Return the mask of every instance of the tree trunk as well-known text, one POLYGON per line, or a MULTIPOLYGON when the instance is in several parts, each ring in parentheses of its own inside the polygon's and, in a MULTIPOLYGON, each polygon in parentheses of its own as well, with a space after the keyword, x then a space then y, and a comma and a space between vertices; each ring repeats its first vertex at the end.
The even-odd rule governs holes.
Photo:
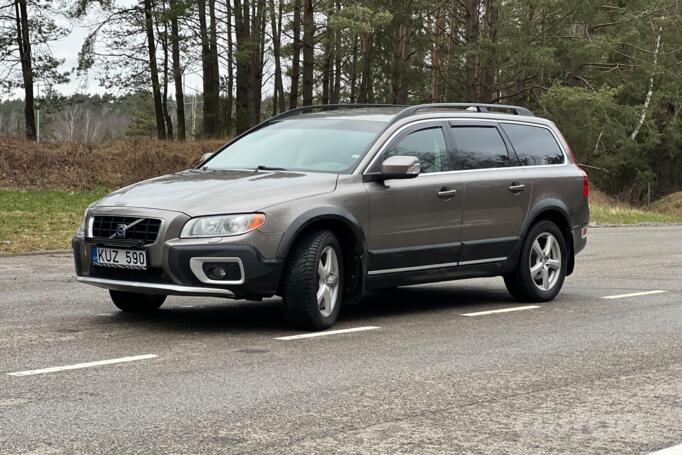
POLYGON ((445 23, 445 9, 442 2, 438 2, 435 13, 432 49, 432 71, 431 98, 432 102, 441 102, 441 93, 440 89, 442 77, 444 55, 445 23))
POLYGON ((36 127, 34 107, 33 80, 32 55, 29 30, 29 24, 27 12, 26 0, 16 0, 15 7, 17 35, 17 42, 19 49, 22 70, 22 74, 25 96, 24 116, 25 122, 25 135, 28 140, 36 140, 36 127))
POLYGON ((655 47, 653 60, 654 70, 654 74, 650 77, 648 89, 638 123, 636 127, 630 136, 633 141, 636 139, 645 121, 647 112, 653 95, 654 87, 655 73, 658 63, 658 57, 660 50, 661 37, 663 28, 661 25, 658 31, 655 47))
POLYGON ((251 101, 253 105, 253 115, 251 119, 251 124, 254 125, 260 122, 261 115, 262 93, 262 86, 264 65, 265 45, 265 33, 267 21, 266 18, 266 7, 265 0, 257 0, 252 7, 252 28, 251 26, 252 35, 251 40, 256 50, 251 54, 252 60, 250 71, 253 80, 252 81, 251 101))
POLYGON ((303 106, 309 106, 313 104, 313 86, 314 82, 313 78, 314 62, 314 35, 315 31, 314 22, 314 16, 312 0, 304 0, 303 25, 304 29, 303 42, 303 106))
POLYGON ((233 119, 232 112, 233 110, 234 96, 233 92, 234 88, 234 59, 233 38, 232 33, 233 29, 232 22, 232 13, 231 0, 227 0, 226 3, 227 27, 227 86, 226 115, 225 129, 228 135, 232 134, 233 126, 233 119))
MULTIPOLYGON (((481 91, 480 95, 481 101, 488 102, 492 102, 494 97, 495 89, 495 78, 497 70, 495 59, 494 49, 491 45, 493 51, 490 55, 486 55, 486 59, 481 66, 481 91)), ((485 29, 485 34, 490 44, 494 46, 497 36, 497 26, 499 15, 497 4, 497 0, 486 0, 485 6, 486 8, 484 17, 485 29)))
POLYGON ((157 137, 160 139, 165 139, 165 125, 158 72, 156 56, 156 50, 154 32, 154 26, 152 12, 152 0, 144 0, 144 4, 145 26, 147 38, 148 50, 153 97, 157 130, 157 137))
POLYGON ((322 84, 323 86, 321 102, 323 104, 329 104, 333 87, 333 54, 334 32, 331 26, 331 22, 334 12, 334 0, 327 0, 327 23, 325 32, 324 43, 323 68, 322 69, 323 77, 322 84))
MULTIPOLYGON (((215 80, 216 73, 212 45, 214 38, 209 35, 206 12, 206 0, 198 0, 198 7, 200 30, 203 83, 203 132, 206 137, 215 137, 219 131, 219 106, 217 86, 218 81, 215 80)), ((208 0, 209 4, 209 13, 215 20, 214 9, 214 4, 215 0, 208 0)), ((215 25, 210 24, 212 36, 215 29, 215 25)))
POLYGON ((293 33, 293 41, 292 45, 293 49, 291 73, 291 84, 289 102, 289 108, 292 109, 296 108, 298 103, 300 76, 300 65, 301 43, 301 16, 302 0, 294 0, 293 25, 292 23, 293 33))
POLYGON ((273 107, 272 116, 277 115, 278 111, 283 113, 285 109, 283 82, 282 77, 280 47, 281 49, 282 15, 282 7, 281 0, 278 0, 279 11, 275 5, 275 0, 270 0, 270 18, 273 42, 273 56, 275 63, 273 102, 273 107))
POLYGON ((351 64, 350 75, 350 103, 354 104, 356 100, 357 87, 357 65, 359 46, 359 38, 356 33, 353 38, 353 44, 351 64))
POLYGON ((408 64, 408 40, 410 29, 408 24, 403 23, 398 26, 396 33, 396 38, 394 46, 392 70, 392 78, 391 82, 392 92, 392 102, 395 104, 407 104, 408 92, 405 70, 408 64))
POLYGON ((220 135, 222 128, 221 122, 220 101, 220 81, 217 36, 217 22, 215 6, 215 0, 208 0, 210 21, 209 32, 210 56, 212 75, 211 80, 213 84, 211 92, 212 97, 211 104, 214 110, 213 115, 215 126, 215 136, 220 135))
POLYGON ((182 72, 180 59, 179 32, 178 21, 177 0, 170 0, 171 16, 171 34, 172 62, 173 76, 175 88, 176 104, 177 130, 177 139, 183 141, 186 139, 185 112, 184 107, 184 92, 182 80, 182 72))
POLYGON ((478 101, 478 94, 477 85, 478 81, 477 74, 477 59, 478 51, 477 47, 479 36, 480 23, 479 18, 480 0, 464 0, 465 10, 465 78, 466 82, 465 93, 468 102, 478 101))
MULTIPOLYGON (((334 65, 335 69, 334 74, 334 78, 332 94, 332 98, 331 100, 332 104, 338 104, 340 101, 341 75, 342 75, 341 40, 341 33, 335 33, 334 65)), ((336 0, 336 11, 340 11, 341 7, 340 0, 336 0)))
POLYGON ((253 112, 253 104, 251 103, 252 83, 253 79, 250 70, 252 60, 250 54, 253 50, 251 41, 251 22, 250 24, 251 11, 249 0, 235 0, 234 7, 236 46, 237 51, 236 60, 236 133, 240 134, 250 128, 252 124, 253 112))
MULTIPOLYGON (((162 104, 164 119, 164 125, 166 138, 172 140, 173 138, 173 129, 172 120, 169 114, 168 107, 168 93, 169 71, 169 57, 168 34, 168 25, 166 21, 164 21, 164 31, 162 35, 157 25, 157 34, 159 35, 163 53, 163 72, 162 95, 162 104)), ((166 8, 166 4, 164 0, 162 4, 164 11, 166 8)))
POLYGON ((363 37, 362 42, 363 52, 362 79, 358 99, 358 103, 371 103, 373 99, 372 62, 372 55, 373 35, 370 33, 366 33, 363 37))

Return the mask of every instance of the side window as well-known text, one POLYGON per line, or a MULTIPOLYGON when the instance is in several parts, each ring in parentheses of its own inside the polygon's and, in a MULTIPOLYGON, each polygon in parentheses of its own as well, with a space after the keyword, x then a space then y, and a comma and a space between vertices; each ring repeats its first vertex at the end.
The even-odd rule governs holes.
POLYGON ((502 123, 503 128, 510 140, 522 165, 543 165, 562 164, 564 161, 564 156, 552 133, 547 128, 524 125, 506 123, 502 123))
POLYGON ((511 165, 511 161, 504 141, 496 127, 486 126, 454 126, 452 130, 454 138, 459 169, 478 169, 507 167, 511 165))
POLYGON ((381 161, 393 156, 413 156, 419 159, 421 168, 421 173, 427 173, 449 171, 453 170, 449 154, 448 154, 444 136, 441 127, 433 127, 413 132, 393 143, 389 147, 384 153, 381 161))

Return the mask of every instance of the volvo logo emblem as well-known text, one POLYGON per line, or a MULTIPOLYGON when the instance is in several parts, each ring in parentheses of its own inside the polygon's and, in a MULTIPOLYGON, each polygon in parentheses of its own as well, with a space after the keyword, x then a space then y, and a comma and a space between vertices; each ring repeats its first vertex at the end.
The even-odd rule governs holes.
POLYGON ((127 226, 124 224, 118 224, 115 229, 115 233, 116 237, 121 238, 125 238, 127 226))

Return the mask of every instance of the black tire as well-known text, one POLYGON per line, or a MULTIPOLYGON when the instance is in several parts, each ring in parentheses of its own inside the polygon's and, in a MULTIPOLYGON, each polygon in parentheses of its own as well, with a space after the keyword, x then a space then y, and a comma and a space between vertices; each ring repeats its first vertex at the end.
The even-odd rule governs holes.
POLYGON ((338 316, 343 298, 343 261, 341 245, 335 235, 330 231, 315 231, 304 236, 296 243, 290 252, 284 272, 281 292, 283 299, 285 314, 289 322, 297 329, 310 330, 323 330, 333 326, 338 316), (317 293, 319 284, 318 264, 326 247, 332 247, 338 260, 337 295, 335 302, 332 306, 331 314, 325 316, 318 304, 317 293))
POLYGON ((522 247, 516 267, 512 273, 504 276, 504 280, 508 291, 517 301, 526 302, 545 302, 554 299, 561 290, 566 274, 568 259, 568 250, 564 235, 559 227, 551 221, 540 221, 531 227, 527 234, 522 247), (531 276, 530 266, 533 244, 538 237, 550 233, 556 240, 561 253, 560 268, 554 284, 546 290, 541 289, 531 276))
POLYGON ((122 291, 110 290, 110 296, 115 306, 124 312, 137 313, 142 313, 151 312, 159 309, 165 301, 166 297, 165 295, 158 295, 134 293, 126 292, 122 291))

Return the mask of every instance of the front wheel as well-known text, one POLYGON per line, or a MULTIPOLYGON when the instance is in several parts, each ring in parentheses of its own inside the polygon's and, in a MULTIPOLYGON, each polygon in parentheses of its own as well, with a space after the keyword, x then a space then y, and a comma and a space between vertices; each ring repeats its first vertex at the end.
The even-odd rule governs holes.
POLYGON ((164 295, 158 295, 134 293, 114 290, 109 290, 110 296, 115 306, 124 312, 141 313, 154 311, 161 307, 167 297, 164 295))
POLYGON ((563 234, 557 225, 549 221, 541 221, 533 226, 529 231, 524 242, 516 268, 512 273, 504 276, 505 284, 509 292, 516 300, 531 302, 542 302, 552 300, 561 290, 565 277, 567 266, 567 248, 565 239, 563 234))
POLYGON ((286 317, 295 327, 303 329, 322 330, 331 327, 337 319, 342 301, 343 281, 343 261, 341 246, 335 235, 330 231, 315 231, 300 239, 290 253, 283 279, 282 288, 282 295, 286 317))

